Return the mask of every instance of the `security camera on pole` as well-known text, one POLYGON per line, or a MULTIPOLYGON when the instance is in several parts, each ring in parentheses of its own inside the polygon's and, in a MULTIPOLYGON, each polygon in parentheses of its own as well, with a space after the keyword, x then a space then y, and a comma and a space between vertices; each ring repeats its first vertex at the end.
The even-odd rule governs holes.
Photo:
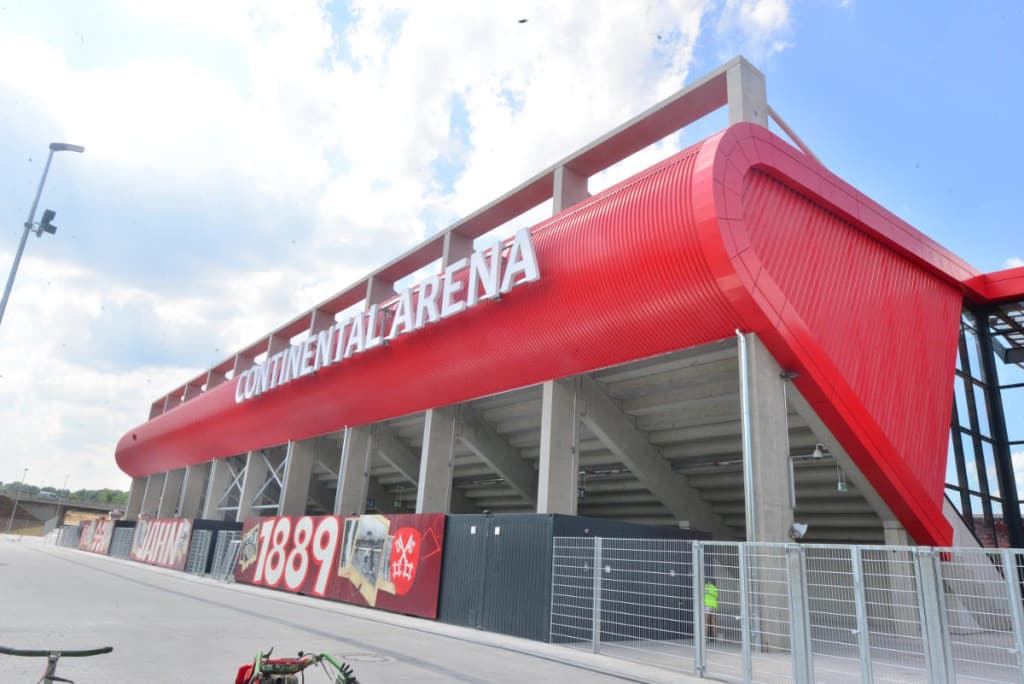
POLYGON ((84 147, 65 143, 50 143, 49 148, 49 153, 35 197, 30 210, 28 218, 24 225, 24 229, 18 249, 0 303, 0 323, 3 317, 13 284, 27 240, 29 232, 34 231, 39 238, 44 232, 54 234, 58 228, 52 222, 56 215, 54 211, 48 209, 44 211, 42 219, 38 225, 35 224, 35 214, 53 156, 54 152, 67 151, 80 153, 84 152, 84 147))

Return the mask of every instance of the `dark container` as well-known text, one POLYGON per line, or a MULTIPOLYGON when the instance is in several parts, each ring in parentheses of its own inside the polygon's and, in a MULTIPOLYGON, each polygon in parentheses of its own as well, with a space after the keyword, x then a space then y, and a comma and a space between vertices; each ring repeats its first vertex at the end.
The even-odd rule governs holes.
MULTIPOLYGON (((438 621, 542 641, 550 640, 552 561, 553 538, 558 537, 591 537, 645 539, 708 539, 708 534, 692 530, 634 524, 608 519, 563 515, 529 514, 447 515, 438 617, 438 621)), ((680 604, 692 618, 692 586, 681 581, 678 590, 680 595, 671 608, 659 609, 645 622, 644 631, 649 638, 664 638, 670 629, 677 638, 680 604)), ((603 585, 602 597, 605 601, 616 600, 617 595, 642 590, 644 579, 638 563, 624 557, 615 563, 615 581, 603 585)), ((689 547, 683 547, 679 554, 687 554, 684 562, 688 561, 689 547)), ((588 579, 580 578, 581 585, 591 586, 588 579)))

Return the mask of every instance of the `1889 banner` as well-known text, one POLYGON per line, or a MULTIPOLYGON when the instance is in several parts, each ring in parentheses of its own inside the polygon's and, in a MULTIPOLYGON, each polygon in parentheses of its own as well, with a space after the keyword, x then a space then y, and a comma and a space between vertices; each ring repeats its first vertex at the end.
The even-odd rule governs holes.
POLYGON ((438 602, 445 516, 441 514, 397 515, 329 516, 292 516, 247 519, 244 524, 241 550, 235 576, 237 581, 436 619, 438 602))

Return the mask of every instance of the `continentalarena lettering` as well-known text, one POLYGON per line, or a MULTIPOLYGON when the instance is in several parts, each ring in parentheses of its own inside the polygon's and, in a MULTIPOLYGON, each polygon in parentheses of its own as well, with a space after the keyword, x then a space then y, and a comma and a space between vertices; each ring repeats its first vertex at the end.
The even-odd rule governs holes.
POLYGON ((488 299, 496 299, 520 285, 539 280, 540 274, 529 228, 524 228, 516 233, 510 244, 477 251, 448 265, 441 274, 429 276, 417 285, 400 291, 396 299, 382 306, 373 303, 366 311, 352 315, 271 356, 263 363, 239 374, 235 390, 235 403, 240 403, 391 341, 399 337, 463 312, 488 299))

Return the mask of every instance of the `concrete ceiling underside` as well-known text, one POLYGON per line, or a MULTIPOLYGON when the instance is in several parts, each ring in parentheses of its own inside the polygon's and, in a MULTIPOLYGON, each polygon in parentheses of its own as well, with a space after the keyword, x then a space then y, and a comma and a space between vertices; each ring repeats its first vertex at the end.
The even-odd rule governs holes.
MULTIPOLYGON (((663 459, 711 510, 734 540, 745 536, 738 357, 736 341, 725 340, 711 344, 588 373, 587 380, 610 400, 648 457, 663 459)), ((457 422, 453 464, 452 512, 534 513, 537 504, 495 468, 489 450, 501 452, 501 457, 520 459, 531 467, 535 483, 540 452, 542 389, 533 386, 467 402, 457 422), (459 422, 470 415, 474 430, 466 432, 459 422)), ((842 476, 833 456, 811 459, 816 444, 831 439, 818 424, 817 435, 789 401, 788 418, 790 456, 794 458, 796 519, 809 525, 805 541, 882 543, 883 529, 875 494, 863 494, 863 478, 842 476)), ((581 420, 578 427, 579 474, 583 496, 578 502, 578 514, 647 524, 678 525, 669 503, 659 498, 635 474, 632 455, 607 443, 581 420)), ((372 490, 385 494, 391 511, 399 500, 403 510, 414 511, 425 416, 420 413, 375 424, 370 474, 372 490)), ((333 487, 336 474, 326 467, 315 471, 324 486, 333 487)))

